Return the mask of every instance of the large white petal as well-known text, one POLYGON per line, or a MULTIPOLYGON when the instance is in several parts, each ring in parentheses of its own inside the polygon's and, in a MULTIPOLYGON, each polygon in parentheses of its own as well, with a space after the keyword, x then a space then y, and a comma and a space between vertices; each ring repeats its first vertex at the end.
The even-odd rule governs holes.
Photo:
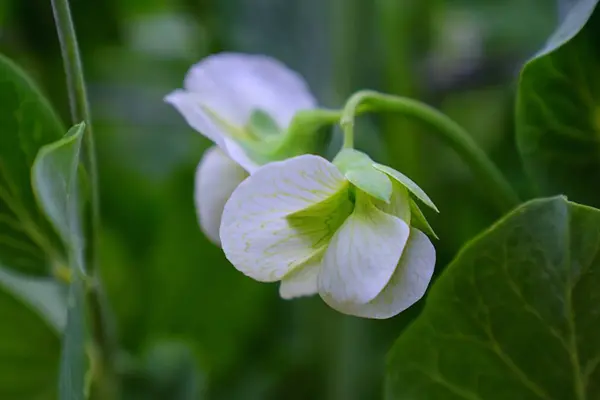
POLYGON ((204 154, 200 162, 196 171, 195 184, 195 201, 196 209, 200 225, 206 236, 215 244, 220 245, 219 229, 220 229, 221 218, 225 204, 235 189, 248 175, 239 165, 226 155, 217 147, 211 147, 204 154))
POLYGON ((335 308, 339 305, 343 306, 347 303, 358 304, 364 304, 374 299, 383 289, 389 281, 395 270, 409 235, 409 226, 399 218, 385 213, 376 208, 365 193, 357 191, 356 203, 354 211, 337 231, 331 240, 324 256, 322 269, 319 275, 319 292, 324 301, 335 308))
POLYGON ((320 270, 323 252, 319 251, 305 263, 297 266, 282 278, 279 290, 281 298, 288 299, 303 296, 308 296, 316 294, 318 291, 317 279, 320 270))
POLYGON ((244 126, 248 121, 253 110, 259 109, 270 115, 278 124, 280 128, 285 129, 296 112, 303 109, 310 109, 316 107, 316 102, 303 78, 280 62, 268 56, 234 53, 220 53, 208 57, 193 66, 185 77, 184 89, 202 95, 204 104, 226 120, 239 126, 244 126))
POLYGON ((335 166, 323 158, 312 155, 303 155, 282 161, 270 163, 260 168, 237 187, 225 206, 220 231, 221 242, 226 256, 237 269, 249 276, 260 281, 278 281, 295 267, 308 260, 332 234, 332 218, 340 215, 340 211, 351 206, 346 193, 349 184, 335 166), (315 206, 318 215, 290 218, 290 216, 308 208, 312 210, 315 206))
POLYGON ((429 238, 419 230, 412 228, 408 241, 397 268, 385 289, 373 300, 366 304, 339 304, 332 306, 341 312, 360 317, 382 319, 393 317, 406 309, 422 298, 429 284, 434 271, 436 256, 435 250, 429 238))

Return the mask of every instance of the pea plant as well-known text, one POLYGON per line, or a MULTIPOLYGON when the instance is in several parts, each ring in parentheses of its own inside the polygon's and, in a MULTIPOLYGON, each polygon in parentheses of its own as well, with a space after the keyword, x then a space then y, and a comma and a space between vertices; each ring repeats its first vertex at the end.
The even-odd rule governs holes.
MULTIPOLYGON (((182 87, 164 94, 164 106, 173 108, 188 126, 213 143, 202 156, 189 187, 193 189, 198 227, 229 263, 229 267, 264 285, 277 285, 281 303, 314 296, 336 312, 358 318, 377 320, 396 318, 418 302, 423 308, 399 335, 387 356, 384 395, 387 399, 600 399, 600 210, 600 80, 600 8, 595 0, 574 0, 544 47, 522 65, 516 84, 514 135, 529 181, 528 190, 517 189, 463 127, 441 111, 417 99, 358 88, 339 108, 321 107, 302 76, 283 63, 266 55, 220 52, 197 61, 182 78, 182 87), (356 120, 367 114, 395 114, 420 122, 431 136, 454 151, 473 174, 476 187, 498 214, 498 219, 460 249, 447 266, 436 263, 436 244, 445 240, 426 216, 454 211, 426 193, 416 180, 355 147, 356 120), (332 155, 324 150, 333 129, 344 137, 332 155)), ((151 388, 161 377, 123 351, 100 273, 102 266, 101 232, 103 220, 93 125, 75 30, 67 0, 52 0, 70 102, 71 120, 66 126, 26 70, 0 54, 0 399, 102 399, 159 398, 190 399, 202 396, 195 388, 158 394, 151 388), (131 390, 132 374, 144 375, 131 390)))

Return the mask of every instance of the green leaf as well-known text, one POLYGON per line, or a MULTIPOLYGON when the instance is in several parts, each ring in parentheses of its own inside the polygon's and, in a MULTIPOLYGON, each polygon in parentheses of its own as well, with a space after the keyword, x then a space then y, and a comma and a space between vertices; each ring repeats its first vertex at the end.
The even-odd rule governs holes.
POLYGON ((71 264, 73 263, 83 271, 83 239, 81 217, 81 197, 79 185, 79 166, 81 145, 85 127, 85 123, 81 123, 72 127, 67 133, 64 138, 41 149, 32 167, 32 183, 36 196, 41 207, 69 250, 71 264))
POLYGON ((600 65, 600 11, 597 6, 597 0, 579 0, 574 2, 564 20, 543 49, 523 67, 519 83, 516 116, 516 125, 518 144, 526 169, 543 195, 564 193, 574 200, 596 206, 600 206, 600 193, 596 189, 600 180, 600 76, 598 72, 600 65))
POLYGON ((600 398, 600 336, 598 330, 600 319, 597 305, 600 301, 600 210, 568 202, 563 196, 532 201, 521 206, 467 245, 447 268, 430 290, 423 312, 396 342, 389 355, 386 387, 387 399, 487 399, 573 399, 579 400, 600 398))
POLYGON ((51 259, 59 258, 60 244, 56 236, 41 214, 35 202, 31 188, 30 169, 39 149, 45 145, 59 139, 64 134, 64 129, 60 121, 40 91, 22 70, 4 56, 0 56, 0 262, 23 272, 39 274, 47 273, 51 259))
POLYGON ((0 324, 0 399, 39 400, 56 400, 56 379, 58 372, 60 345, 60 332, 64 327, 66 316, 66 306, 65 297, 59 285, 51 279, 26 277, 11 270, 0 267, 0 320, 4 322, 0 324))
POLYGON ((85 295, 84 280, 85 273, 84 262, 84 241, 82 232, 81 213, 82 208, 79 181, 80 153, 85 124, 81 123, 72 127, 63 139, 43 147, 39 152, 32 168, 32 182, 38 202, 59 234, 68 250, 69 264, 73 270, 72 281, 69 289, 67 323, 64 335, 60 366, 59 395, 60 400, 75 400, 84 399, 86 362, 85 355, 85 329, 84 306, 85 295))

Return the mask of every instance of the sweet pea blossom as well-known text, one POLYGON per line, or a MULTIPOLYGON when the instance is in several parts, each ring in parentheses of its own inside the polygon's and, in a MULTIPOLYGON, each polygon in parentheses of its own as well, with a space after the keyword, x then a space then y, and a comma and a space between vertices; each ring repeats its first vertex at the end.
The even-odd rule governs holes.
POLYGON ((227 258, 239 271, 259 281, 268 282, 280 281, 280 294, 284 299, 318 293, 327 304, 340 312, 361 317, 382 319, 396 315, 420 299, 425 292, 434 270, 435 250, 429 238, 417 226, 429 230, 428 225, 408 192, 435 209, 435 205, 415 183, 397 171, 372 161, 367 155, 354 150, 345 149, 331 162, 316 155, 302 155, 263 166, 238 186, 225 205, 220 230, 222 246, 227 258))
POLYGON ((297 111, 315 108, 316 102, 302 77, 279 62, 267 56, 231 53, 220 53, 206 58, 191 67, 184 80, 184 88, 175 90, 165 97, 165 101, 171 104, 180 112, 191 127, 215 143, 203 156, 196 170, 195 201, 201 229, 214 243, 219 244, 219 227, 224 204, 238 184, 261 165, 271 160, 260 152, 277 136, 284 132, 297 111))

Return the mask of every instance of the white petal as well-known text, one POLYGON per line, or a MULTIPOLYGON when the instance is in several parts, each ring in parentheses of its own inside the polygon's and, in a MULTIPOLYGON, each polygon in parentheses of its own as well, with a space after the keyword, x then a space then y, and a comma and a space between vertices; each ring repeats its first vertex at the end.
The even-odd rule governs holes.
POLYGON ((380 319, 390 318, 400 313, 421 299, 426 291, 434 271, 436 256, 435 250, 429 238, 419 230, 412 228, 409 238, 399 264, 390 281, 383 291, 373 300, 367 304, 357 305, 348 304, 335 307, 338 311, 355 316, 380 319))
POLYGON ((234 190, 248 175, 243 169, 217 147, 211 147, 204 154, 200 162, 196 171, 195 186, 195 201, 196 209, 200 225, 206 236, 215 244, 220 245, 219 231, 222 213, 226 202, 229 198, 234 190))
POLYGON ((226 151, 225 145, 222 139, 227 135, 223 131, 211 118, 202 107, 203 105, 203 99, 201 95, 178 89, 165 96, 165 101, 175 107, 182 115, 188 124, 194 129, 205 136, 226 151))
MULTIPOLYGON (((167 96, 165 100, 176 108, 184 117, 186 121, 191 127, 211 140, 225 152, 225 153, 250 173, 257 169, 259 165, 250 159, 240 145, 234 140, 230 138, 231 133, 229 133, 213 119, 213 117, 202 108, 202 99, 196 94, 180 90, 176 90, 167 96)), ((237 129, 233 126, 232 129, 237 129)))
POLYGON ((288 299, 303 296, 308 296, 316 294, 318 292, 317 281, 318 275, 320 270, 323 252, 317 252, 317 253, 305 263, 296 267, 282 278, 279 290, 281 298, 288 299))
POLYGON ((310 109, 316 107, 316 102, 303 78, 280 62, 268 56, 233 53, 221 53, 207 57, 192 67, 186 76, 184 87, 188 91, 200 94, 205 98, 204 103, 215 112, 238 126, 244 126, 248 121, 253 110, 259 109, 270 115, 278 123, 279 127, 285 129, 296 112, 303 109, 310 109))
POLYGON ((395 270, 409 235, 409 227, 403 220, 378 210, 371 202, 367 195, 357 190, 355 210, 334 235, 324 255, 323 266, 319 276, 319 293, 324 300, 334 308, 338 305, 344 306, 345 303, 363 304, 372 300, 380 293, 389 281, 395 270))
POLYGON ((233 140, 228 138, 224 138, 224 142, 227 154, 244 169, 251 174, 258 169, 260 165, 253 161, 247 154, 243 147, 233 140))
POLYGON ((225 255, 236 268, 247 275, 260 281, 278 281, 296 266, 309 259, 333 233, 328 215, 293 219, 288 216, 315 205, 326 204, 319 212, 333 214, 351 204, 346 195, 348 183, 334 165, 320 157, 312 155, 303 155, 282 161, 270 163, 260 168, 238 186, 226 204, 221 224, 220 235, 225 255), (329 199, 336 199, 330 205, 329 199))

